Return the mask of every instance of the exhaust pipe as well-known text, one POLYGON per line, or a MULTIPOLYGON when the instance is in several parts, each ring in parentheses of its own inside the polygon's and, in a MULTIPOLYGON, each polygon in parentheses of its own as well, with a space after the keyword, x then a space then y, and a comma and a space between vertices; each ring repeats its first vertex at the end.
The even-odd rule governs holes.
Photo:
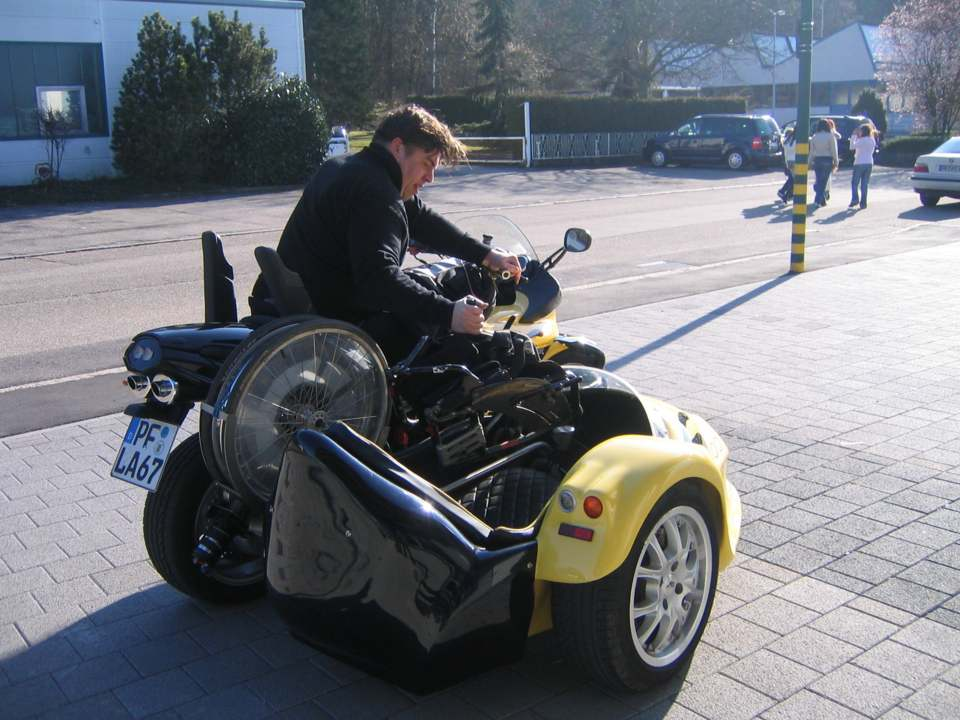
POLYGON ((158 401, 164 404, 172 404, 176 395, 178 386, 176 381, 164 375, 156 375, 151 384, 151 390, 154 398, 158 401))
POLYGON ((134 393, 141 397, 145 397, 149 391, 151 386, 150 380, 147 376, 134 374, 124 378, 123 383, 134 393))

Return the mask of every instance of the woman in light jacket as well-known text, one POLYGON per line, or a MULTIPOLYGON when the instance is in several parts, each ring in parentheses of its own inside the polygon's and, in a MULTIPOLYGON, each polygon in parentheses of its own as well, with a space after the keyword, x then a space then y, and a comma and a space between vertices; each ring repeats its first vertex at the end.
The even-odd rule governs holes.
POLYGON ((851 184, 852 195, 849 207, 854 209, 858 204, 860 209, 865 209, 867 205, 867 192, 869 181, 873 166, 873 158, 877 145, 873 128, 866 123, 858 127, 850 139, 850 146, 854 154, 854 160, 851 184))
POLYGON ((815 193, 814 204, 822 206, 828 204, 825 195, 830 176, 838 165, 838 154, 836 137, 830 130, 828 123, 824 120, 820 120, 816 126, 816 132, 810 140, 810 156, 816 176, 814 187, 815 193))

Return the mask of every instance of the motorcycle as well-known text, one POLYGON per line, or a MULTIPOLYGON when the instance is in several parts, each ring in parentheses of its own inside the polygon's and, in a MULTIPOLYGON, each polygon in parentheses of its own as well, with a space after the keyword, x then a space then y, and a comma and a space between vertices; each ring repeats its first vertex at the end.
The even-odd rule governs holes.
MULTIPOLYGON (((214 602, 238 602, 267 591, 295 636, 416 691, 427 691, 520 656, 527 636, 556 627, 587 671, 608 684, 637 689, 668 678, 689 660, 710 614, 718 572, 732 561, 739 533, 740 499, 726 477, 727 447, 703 419, 636 392, 627 382, 595 366, 561 365, 546 357, 560 334, 552 332, 561 289, 549 273, 563 251, 541 261, 527 251, 520 285, 492 280, 504 292, 491 306, 488 333, 482 337, 423 338, 403 361, 389 367, 376 343, 357 326, 312 315, 302 285, 266 247, 255 252, 278 316, 237 319, 231 272, 215 234, 203 238, 206 323, 154 329, 136 336, 124 355, 128 385, 144 398, 126 409, 131 421, 110 474, 149 490, 144 509, 144 539, 150 559, 165 581, 189 595, 214 602), (199 431, 172 448, 180 424, 199 402, 199 431)), ((590 235, 575 229, 566 233, 564 251, 587 249, 590 235)))

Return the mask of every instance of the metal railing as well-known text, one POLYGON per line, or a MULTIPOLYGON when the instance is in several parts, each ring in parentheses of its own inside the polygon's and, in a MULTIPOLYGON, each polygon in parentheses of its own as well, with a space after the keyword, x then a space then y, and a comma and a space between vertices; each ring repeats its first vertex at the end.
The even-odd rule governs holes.
POLYGON ((532 158, 534 162, 544 160, 565 160, 616 157, 642 156, 647 141, 659 133, 653 131, 640 131, 636 132, 532 134, 532 158))

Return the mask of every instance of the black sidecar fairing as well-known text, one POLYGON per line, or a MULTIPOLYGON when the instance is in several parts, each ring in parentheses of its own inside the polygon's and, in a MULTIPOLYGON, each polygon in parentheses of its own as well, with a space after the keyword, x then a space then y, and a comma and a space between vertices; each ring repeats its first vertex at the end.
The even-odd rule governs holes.
POLYGON ((536 555, 535 531, 491 528, 451 499, 340 422, 323 433, 301 429, 288 448, 281 467, 268 542, 267 580, 273 602, 295 636, 415 692, 427 692, 456 682, 471 674, 518 659, 523 651, 533 607, 533 580, 536 555))

